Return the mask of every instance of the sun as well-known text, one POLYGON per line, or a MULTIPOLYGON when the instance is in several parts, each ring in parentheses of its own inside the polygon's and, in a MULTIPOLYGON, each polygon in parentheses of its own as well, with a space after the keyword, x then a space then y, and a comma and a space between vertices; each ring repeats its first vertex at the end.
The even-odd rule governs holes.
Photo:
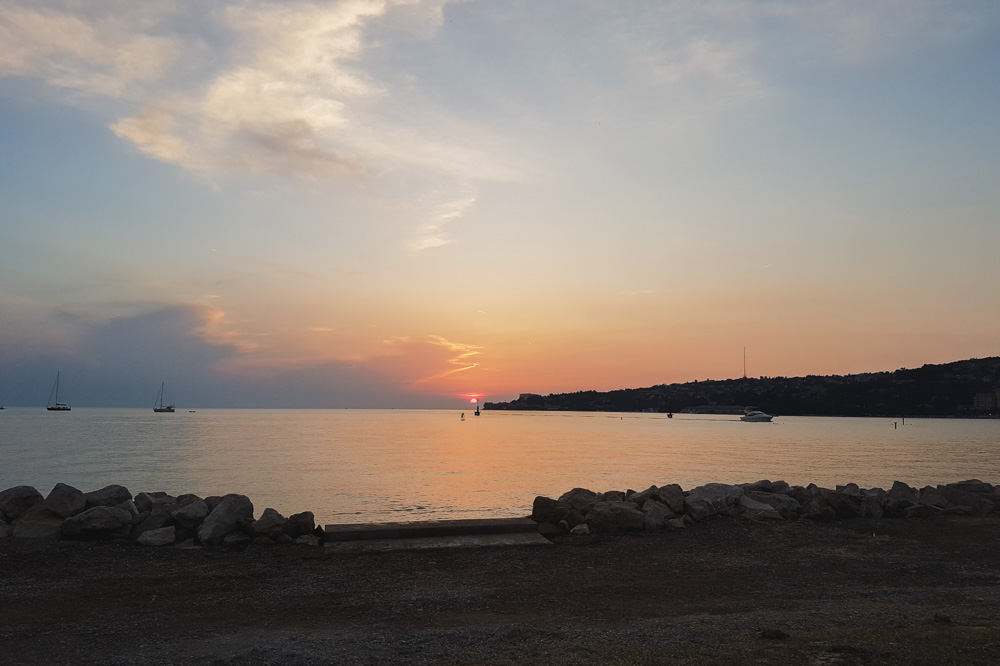
POLYGON ((470 404, 476 404, 478 403, 478 399, 475 397, 473 397, 469 399, 470 404))

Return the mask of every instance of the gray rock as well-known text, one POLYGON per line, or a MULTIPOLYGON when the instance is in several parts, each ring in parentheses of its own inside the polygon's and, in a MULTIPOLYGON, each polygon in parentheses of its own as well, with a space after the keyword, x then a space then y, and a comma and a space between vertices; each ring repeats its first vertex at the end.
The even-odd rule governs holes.
POLYGON ((754 492, 762 492, 773 493, 773 486, 771 480, 760 480, 756 482, 747 484, 742 484, 745 493, 754 492))
POLYGON ((139 515, 133 522, 134 527, 130 531, 130 537, 137 540, 140 535, 148 531, 155 530, 168 526, 173 520, 169 513, 163 512, 153 513, 146 511, 139 515))
POLYGON ((743 489, 736 485, 717 483, 710 483, 693 489, 685 498, 685 512, 695 520, 699 520, 718 513, 726 511, 734 507, 744 495, 743 489))
POLYGON ((176 497, 175 504, 179 507, 181 507, 191 503, 200 501, 204 501, 202 498, 195 494, 186 493, 176 497))
POLYGON ((81 513, 86 507, 86 500, 83 492, 71 486, 61 483, 57 483, 53 488, 45 499, 44 504, 47 509, 60 517, 65 518, 81 513))
POLYGON ((32 507, 15 523, 11 532, 12 536, 20 538, 47 539, 59 539, 64 518, 46 508, 44 503, 38 503, 32 507))
POLYGON ((132 516, 132 523, 135 524, 140 514, 137 507, 131 499, 130 499, 115 505, 115 507, 129 512, 132 516))
POLYGON ((881 489, 874 489, 870 490, 862 490, 860 497, 861 502, 860 509, 860 516, 864 518, 877 519, 882 519, 885 514, 886 505, 888 498, 887 494, 881 489))
POLYGON ((176 498, 164 492, 158 491, 152 492, 140 492, 135 496, 134 501, 140 512, 148 510, 152 511, 156 507, 176 502, 176 498))
POLYGON ((575 526, 569 530, 571 534, 578 535, 588 535, 591 533, 588 525, 584 523, 575 526))
POLYGON ((965 481, 947 484, 947 487, 957 490, 985 494, 994 494, 994 489, 991 484, 975 479, 971 479, 965 481))
POLYGON ((20 518, 33 506, 44 501, 43 497, 34 487, 23 485, 0 491, 0 511, 4 514, 6 522, 13 523, 20 518))
POLYGON ((819 521, 830 521, 836 519, 837 515, 835 510, 830 506, 822 494, 815 494, 807 499, 803 505, 800 514, 802 518, 819 521))
POLYGON ((9 538, 13 536, 13 526, 6 523, 7 522, 0 521, 0 539, 5 538, 9 538))
POLYGON ((633 503, 624 501, 605 501, 596 503, 586 515, 587 523, 590 527, 591 532, 609 534, 627 531, 643 530, 645 516, 633 503))
POLYGON ((293 538, 313 533, 316 527, 314 515, 311 511, 306 511, 289 516, 286 527, 284 529, 284 533, 293 538))
MULTIPOLYGON (((204 545, 218 545, 224 543, 225 537, 239 527, 241 519, 253 520, 253 505, 249 498, 244 495, 233 494, 225 496, 209 514, 197 529, 198 538, 204 545)), ((249 543, 249 535, 246 542, 249 543)))
POLYGON ((888 492, 890 497, 900 502, 903 507, 918 503, 919 494, 917 490, 902 482, 898 481, 894 481, 892 486, 888 492))
POLYGON ((679 515, 683 513, 685 509, 685 497, 684 492, 680 485, 676 484, 667 484, 662 486, 658 487, 652 498, 657 500, 667 505, 674 513, 679 515))
POLYGON ((788 494, 790 490, 790 487, 788 483, 784 481, 777 481, 772 483, 771 492, 777 494, 788 494))
POLYGON ((959 506, 968 507, 972 515, 984 515, 992 512, 995 508, 994 503, 978 492, 970 492, 947 486, 938 486, 938 489, 945 498, 954 506, 959 506))
POLYGON ((626 492, 613 490, 603 493, 602 497, 603 501, 616 502, 621 502, 626 500, 627 496, 626 492))
POLYGON ((666 527, 672 530, 681 529, 685 528, 687 524, 685 517, 679 517, 667 521, 666 527))
POLYGON ((639 507, 642 507, 646 501, 653 497, 658 490, 657 486, 654 485, 643 491, 634 493, 628 496, 627 499, 635 504, 639 507))
POLYGON ((559 502, 564 503, 568 505, 575 510, 585 514, 601 499, 598 494, 587 489, 579 488, 574 488, 558 498, 559 502))
POLYGON ((584 522, 583 514, 572 508, 569 504, 543 496, 538 496, 533 503, 531 518, 540 523, 546 522, 556 524, 567 522, 568 529, 584 522))
POLYGON ((851 494, 834 490, 822 489, 822 496, 833 510, 837 519, 846 519, 861 517, 861 501, 859 495, 851 494))
POLYGON ((303 545, 317 547, 321 544, 319 540, 315 535, 310 534, 304 535, 294 539, 294 543, 299 545, 303 545))
POLYGON ((753 499, 744 494, 738 499, 738 506, 742 516, 754 520, 763 520, 767 519, 774 520, 782 520, 782 515, 778 510, 770 505, 753 499))
POLYGON ((675 518, 676 514, 666 504, 652 499, 648 499, 642 506, 642 511, 644 515, 643 530, 648 531, 658 531, 665 528, 668 521, 675 518))
POLYGON ((271 536, 282 532, 288 523, 287 519, 274 509, 269 507, 262 512, 261 517, 254 522, 251 528, 255 534, 263 536, 271 536))
POLYGON ((208 506, 210 512, 225 498, 222 496, 209 496, 203 499, 208 506))
POLYGON ((165 546, 175 543, 175 526, 168 526, 157 529, 146 531, 138 537, 137 542, 142 545, 151 546, 165 546))
POLYGON ((106 539, 121 536, 127 536, 131 527, 132 515, 127 511, 113 507, 96 506, 72 517, 66 519, 62 526, 61 534, 63 538, 80 540, 95 539, 106 539))
POLYGON ((132 500, 132 494, 126 487, 119 485, 108 485, 101 489, 84 493, 87 509, 97 506, 117 506, 126 501, 132 500))
POLYGON ((919 494, 915 503, 930 506, 941 509, 949 507, 949 501, 939 489, 933 486, 926 486, 919 490, 919 494))
POLYGON ((562 519, 560 515, 561 510, 564 510, 565 505, 561 505, 559 501, 545 496, 536 496, 533 502, 531 517, 535 522, 548 522, 556 525, 562 519))
POLYGON ((861 493, 861 489, 857 484, 852 482, 844 485, 840 485, 836 486, 836 491, 848 495, 855 496, 859 496, 861 493))
POLYGON ((761 492, 749 491, 745 494, 752 499, 770 506, 778 511, 783 518, 790 519, 797 517, 801 508, 801 504, 791 496, 787 495, 768 492, 761 492))
POLYGON ((204 521, 209 514, 209 508, 205 501, 198 499, 173 510, 170 514, 176 523, 182 527, 190 529, 194 529, 204 521))

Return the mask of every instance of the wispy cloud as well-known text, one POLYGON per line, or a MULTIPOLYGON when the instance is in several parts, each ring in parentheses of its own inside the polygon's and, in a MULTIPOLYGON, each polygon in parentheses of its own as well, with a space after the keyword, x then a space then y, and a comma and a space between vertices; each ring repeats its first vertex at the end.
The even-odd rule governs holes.
POLYGON ((397 338, 384 341, 385 346, 410 358, 420 370, 421 374, 408 382, 413 385, 425 384, 440 381, 456 374, 477 368, 479 364, 470 359, 482 353, 482 349, 476 346, 452 341, 440 336, 433 335, 420 338, 397 338), (430 369, 434 370, 429 374, 424 374, 430 369))
POLYGON ((475 204, 476 198, 471 195, 465 198, 437 205, 429 220, 421 228, 417 237, 413 239, 410 246, 413 251, 420 251, 440 247, 455 242, 454 238, 448 233, 446 226, 464 216, 467 210, 475 204))

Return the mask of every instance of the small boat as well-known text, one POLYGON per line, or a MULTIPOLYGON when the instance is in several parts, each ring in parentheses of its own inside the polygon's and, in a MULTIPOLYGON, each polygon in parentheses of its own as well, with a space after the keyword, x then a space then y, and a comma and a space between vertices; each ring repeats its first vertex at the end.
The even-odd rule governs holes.
POLYGON ((165 405, 164 406, 163 401, 164 387, 165 383, 161 382, 161 390, 159 396, 158 406, 154 406, 153 411, 159 413, 174 413, 175 409, 173 404, 165 405))
POLYGON ((748 410, 740 420, 747 422, 771 422, 773 416, 758 410, 748 410))
POLYGON ((59 402, 59 386, 60 374, 58 371, 53 389, 50 393, 49 401, 48 401, 46 409, 49 411, 71 411, 71 408, 68 404, 59 402), (54 393, 55 399, 55 403, 52 402, 54 393))

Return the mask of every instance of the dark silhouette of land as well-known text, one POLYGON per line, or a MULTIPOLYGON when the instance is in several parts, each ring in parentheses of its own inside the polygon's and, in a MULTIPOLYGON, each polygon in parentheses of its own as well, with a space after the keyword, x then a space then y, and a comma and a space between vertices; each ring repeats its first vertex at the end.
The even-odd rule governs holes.
POLYGON ((768 377, 702 381, 603 392, 593 391, 546 395, 524 394, 510 402, 486 402, 483 409, 494 410, 649 412, 740 413, 749 406, 780 415, 859 416, 997 417, 997 394, 1000 389, 1000 356, 892 371, 845 375, 794 377, 768 377))

